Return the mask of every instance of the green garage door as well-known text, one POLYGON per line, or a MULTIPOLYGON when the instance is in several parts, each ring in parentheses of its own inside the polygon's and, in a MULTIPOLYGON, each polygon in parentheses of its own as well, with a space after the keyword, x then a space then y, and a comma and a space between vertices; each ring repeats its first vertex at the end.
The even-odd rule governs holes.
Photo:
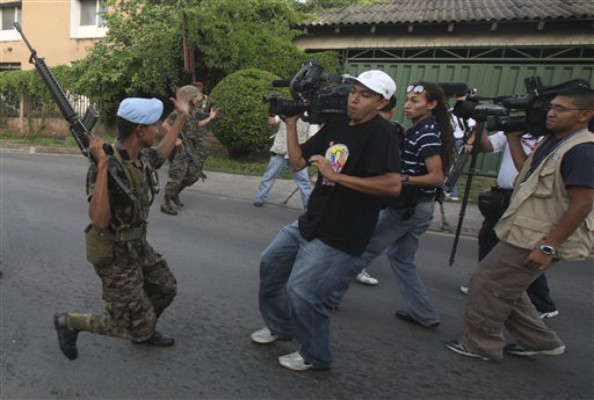
MULTIPOLYGON (((465 82, 470 87, 478 88, 480 95, 489 96, 514 95, 525 95, 524 78, 537 75, 541 76, 545 85, 553 85, 572 79, 583 78, 594 84, 594 60, 589 51, 583 59, 575 56, 584 55, 584 52, 571 53, 572 58, 554 58, 546 59, 514 60, 509 57, 511 50, 507 49, 508 58, 481 60, 475 58, 466 60, 439 59, 429 50, 416 50, 415 54, 411 50, 391 51, 348 51, 345 65, 345 73, 356 75, 366 70, 373 69, 384 70, 393 77, 397 84, 397 94, 398 103, 395 118, 409 126, 408 121, 403 121, 403 107, 406 87, 412 82, 423 80, 442 82, 465 82), (407 59, 407 53, 416 57, 407 59), (419 52, 425 52, 424 56, 418 57, 419 52)), ((478 160, 481 173, 492 175, 497 173, 501 155, 488 155, 478 160)), ((463 50, 458 49, 456 54, 460 55, 463 50)), ((522 50, 522 54, 526 54, 527 50, 522 50)), ((512 55, 517 57, 517 52, 512 55)))

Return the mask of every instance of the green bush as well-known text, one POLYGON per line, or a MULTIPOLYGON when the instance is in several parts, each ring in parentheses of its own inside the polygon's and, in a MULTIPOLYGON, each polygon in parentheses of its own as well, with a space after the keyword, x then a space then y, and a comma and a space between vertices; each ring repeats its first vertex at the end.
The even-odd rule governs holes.
MULTIPOLYGON (((216 101, 219 108, 219 115, 213 127, 213 132, 216 137, 227 149, 231 158, 236 159, 245 159, 261 152, 270 146, 270 137, 274 132, 274 128, 267 123, 268 115, 268 106, 262 100, 264 95, 273 91, 270 82, 280 78, 268 72, 256 69, 245 69, 229 75, 216 86, 211 93, 212 98, 216 101)), ((283 93, 285 97, 289 93, 283 93)))

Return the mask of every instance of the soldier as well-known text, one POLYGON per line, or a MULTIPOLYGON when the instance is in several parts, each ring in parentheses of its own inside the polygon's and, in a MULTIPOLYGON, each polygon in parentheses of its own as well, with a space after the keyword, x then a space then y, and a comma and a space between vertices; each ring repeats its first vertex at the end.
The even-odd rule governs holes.
MULTIPOLYGON (((183 144, 178 140, 176 144, 178 148, 173 157, 169 170, 169 177, 165 190, 161 211, 170 215, 177 215, 177 211, 172 207, 171 202, 180 207, 184 206, 179 197, 179 193, 185 188, 190 186, 202 177, 203 182, 206 176, 203 172, 203 167, 208 151, 208 133, 206 126, 216 118, 217 109, 212 107, 212 102, 194 85, 188 85, 181 88, 189 93, 191 108, 190 114, 182 130, 190 143, 183 144), (189 150, 193 155, 192 157, 185 151, 181 151, 181 146, 190 146, 189 150)), ((170 131, 177 112, 173 111, 162 125, 165 130, 170 131)))
POLYGON ((209 153, 210 148, 208 139, 209 129, 206 127, 217 117, 218 109, 215 105, 215 101, 204 93, 202 82, 196 81, 192 83, 196 88, 198 92, 195 103, 194 114, 198 127, 195 147, 196 155, 199 161, 200 176, 203 180, 206 179, 206 175, 202 172, 202 168, 209 153))
POLYGON ((174 337, 155 331, 157 320, 176 295, 176 281, 164 258, 152 248, 146 240, 146 223, 151 203, 158 186, 158 176, 155 170, 161 166, 170 154, 176 139, 190 112, 188 95, 179 89, 174 102, 177 113, 172 128, 163 139, 159 148, 151 148, 157 129, 156 123, 163 112, 163 103, 157 99, 127 98, 120 104, 117 114, 118 141, 107 151, 114 156, 106 155, 103 140, 89 137, 89 150, 96 162, 89 167, 87 178, 87 193, 89 197, 89 215, 92 222, 86 229, 87 258, 93 265, 103 284, 103 296, 107 313, 101 314, 59 313, 54 315, 54 324, 57 331, 60 348, 66 357, 72 360, 78 356, 76 344, 79 331, 84 331, 117 337, 139 343, 161 346, 173 346, 174 337), (108 179, 108 169, 115 170, 119 178, 127 183, 136 200, 131 200, 120 187, 108 179))

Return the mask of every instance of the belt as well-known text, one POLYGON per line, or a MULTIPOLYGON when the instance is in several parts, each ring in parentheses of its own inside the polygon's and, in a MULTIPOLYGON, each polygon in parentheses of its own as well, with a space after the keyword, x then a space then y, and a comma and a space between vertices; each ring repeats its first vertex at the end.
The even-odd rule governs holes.
POLYGON ((116 228, 113 232, 110 230, 106 231, 113 235, 113 240, 117 242, 124 242, 131 241, 143 238, 146 236, 146 224, 135 227, 130 227, 116 228))

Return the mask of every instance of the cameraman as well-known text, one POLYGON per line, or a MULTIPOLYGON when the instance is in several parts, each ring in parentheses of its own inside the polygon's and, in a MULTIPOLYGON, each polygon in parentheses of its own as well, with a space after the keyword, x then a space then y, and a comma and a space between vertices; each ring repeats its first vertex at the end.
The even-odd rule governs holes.
POLYGON ((590 254, 594 240, 594 173, 592 161, 594 154, 594 134, 587 129, 589 120, 594 116, 594 90, 580 87, 561 91, 551 102, 546 121, 546 127, 550 133, 529 157, 522 151, 520 134, 508 134, 511 153, 517 166, 522 164, 508 208, 495 229, 500 241, 480 264, 471 279, 465 313, 464 334, 461 340, 449 342, 446 346, 456 353, 485 360, 501 360, 504 352, 520 356, 545 355, 562 355, 565 351, 565 346, 551 329, 547 327, 525 293, 528 286, 558 260, 583 260, 590 254), (518 343, 505 346, 503 326, 516 338, 518 343))
MULTIPOLYGON (((479 208, 484 218, 478 237, 479 251, 479 263, 500 240, 495 233, 495 226, 508 207, 513 190, 514 182, 521 164, 516 166, 512 157, 506 134, 501 131, 492 135, 482 134, 479 148, 481 152, 504 152, 497 179, 497 186, 486 192, 479 195, 479 208)), ((554 301, 551 297, 546 276, 543 274, 526 289, 531 301, 540 313, 541 318, 552 318, 559 314, 554 301)), ((537 140, 528 134, 521 135, 521 143, 523 154, 530 154, 537 145, 537 140)), ((472 136, 467 146, 467 151, 471 151, 476 136, 472 136)), ((460 292, 468 294, 468 286, 460 286, 460 292)))
POLYGON ((261 256, 259 305, 266 327, 251 334, 251 340, 256 343, 267 344, 280 340, 289 340, 294 337, 302 347, 298 351, 278 358, 283 367, 296 371, 331 368, 332 358, 330 350, 330 317, 323 301, 351 271, 354 260, 363 252, 373 233, 378 217, 382 196, 399 196, 401 186, 399 153, 395 151, 397 140, 390 125, 377 114, 387 105, 396 88, 394 81, 383 71, 368 71, 351 80, 352 88, 348 98, 348 116, 341 116, 328 121, 314 137, 300 146, 297 139, 296 116, 286 117, 288 152, 291 166, 296 172, 313 164, 318 170, 319 174, 306 211, 297 221, 283 228, 261 256))

